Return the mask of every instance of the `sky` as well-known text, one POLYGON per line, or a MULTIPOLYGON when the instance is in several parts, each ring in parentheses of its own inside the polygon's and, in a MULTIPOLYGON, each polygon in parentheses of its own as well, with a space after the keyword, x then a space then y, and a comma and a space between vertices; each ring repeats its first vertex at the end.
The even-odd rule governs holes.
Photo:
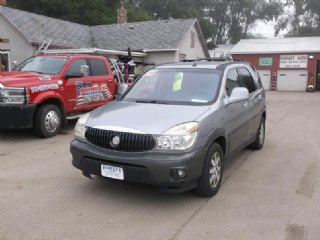
POLYGON ((265 23, 262 21, 258 21, 256 25, 255 29, 254 29, 250 31, 254 34, 260 34, 264 36, 269 38, 273 38, 274 36, 274 31, 273 26, 274 28, 274 24, 273 22, 269 22, 265 23))

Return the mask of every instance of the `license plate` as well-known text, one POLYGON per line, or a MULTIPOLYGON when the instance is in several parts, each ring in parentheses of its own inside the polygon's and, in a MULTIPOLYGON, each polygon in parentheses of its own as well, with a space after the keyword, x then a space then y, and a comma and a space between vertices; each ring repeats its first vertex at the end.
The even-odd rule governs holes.
POLYGON ((104 177, 106 177, 120 180, 124 180, 124 173, 122 168, 118 167, 116 167, 108 165, 101 165, 101 175, 104 177))

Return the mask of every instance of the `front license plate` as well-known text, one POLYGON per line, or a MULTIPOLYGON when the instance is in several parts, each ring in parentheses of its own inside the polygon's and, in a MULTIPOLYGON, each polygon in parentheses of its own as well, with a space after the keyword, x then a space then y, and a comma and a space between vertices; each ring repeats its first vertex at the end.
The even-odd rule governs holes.
POLYGON ((106 177, 120 180, 124 180, 124 173, 122 168, 118 167, 116 167, 108 165, 101 165, 101 175, 104 177, 106 177))

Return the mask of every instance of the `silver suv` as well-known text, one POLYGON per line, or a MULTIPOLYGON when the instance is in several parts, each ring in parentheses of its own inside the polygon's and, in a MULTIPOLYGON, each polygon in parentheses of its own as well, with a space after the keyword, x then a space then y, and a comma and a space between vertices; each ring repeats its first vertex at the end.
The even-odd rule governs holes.
MULTIPOLYGON (((199 60, 193 61, 160 65, 146 72, 127 90, 115 101, 96 110, 80 118, 75 128, 75 138, 71 143, 71 152, 73 156, 73 165, 82 171, 85 176, 97 175, 109 178, 159 186, 168 191, 179 192, 194 189, 197 194, 208 197, 215 195, 219 190, 223 173, 224 162, 240 150, 248 146, 254 149, 261 149, 264 143, 266 114, 265 93, 256 70, 248 63, 240 61, 220 61, 199 60)), ((121 90, 127 86, 120 86, 121 90)))

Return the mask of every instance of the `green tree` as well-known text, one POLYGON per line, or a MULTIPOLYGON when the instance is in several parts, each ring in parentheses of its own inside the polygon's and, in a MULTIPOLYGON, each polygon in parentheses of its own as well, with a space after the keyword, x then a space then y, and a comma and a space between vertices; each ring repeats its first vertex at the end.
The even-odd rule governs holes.
POLYGON ((277 22, 275 34, 277 36, 283 29, 287 32, 286 36, 291 37, 314 36, 320 36, 320 8, 318 0, 286 0, 283 6, 285 10, 283 14, 277 22))

